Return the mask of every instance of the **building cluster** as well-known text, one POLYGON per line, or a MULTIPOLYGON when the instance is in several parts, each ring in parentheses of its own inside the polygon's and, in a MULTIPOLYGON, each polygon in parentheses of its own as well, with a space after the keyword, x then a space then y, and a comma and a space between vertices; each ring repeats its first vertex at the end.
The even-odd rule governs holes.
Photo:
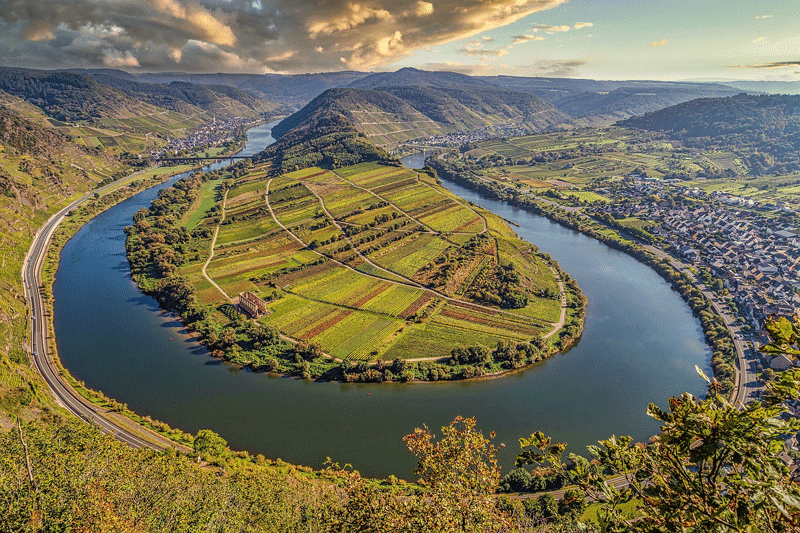
POLYGON ((257 118, 235 118, 227 120, 215 120, 202 126, 184 137, 175 139, 169 138, 166 146, 159 150, 151 152, 150 156, 152 160, 157 160, 171 153, 176 154, 181 153, 186 154, 232 141, 238 128, 248 128, 256 124, 260 120, 257 118))
MULTIPOLYGON (((685 262, 708 268, 715 277, 722 280, 732 295, 741 314, 746 317, 754 332, 761 331, 766 319, 772 315, 792 315, 800 313, 800 235, 797 229, 787 225, 780 217, 767 217, 755 211, 738 209, 738 202, 709 202, 705 204, 671 205, 657 196, 659 185, 636 183, 626 192, 626 196, 639 197, 639 202, 599 206, 596 211, 610 214, 616 218, 634 217, 656 223, 650 232, 663 238, 663 247, 685 262)), ((696 196, 696 191, 683 189, 681 193, 696 196)))
POLYGON ((451 133, 420 138, 404 142, 409 146, 426 146, 458 147, 464 144, 480 142, 489 139, 500 137, 515 137, 527 135, 531 133, 531 127, 525 125, 514 123, 509 123, 485 127, 474 130, 468 130, 451 133))

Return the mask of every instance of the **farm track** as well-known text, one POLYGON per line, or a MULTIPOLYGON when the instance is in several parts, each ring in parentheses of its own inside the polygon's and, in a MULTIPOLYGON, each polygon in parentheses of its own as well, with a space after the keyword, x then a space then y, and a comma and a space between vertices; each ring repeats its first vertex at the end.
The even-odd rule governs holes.
POLYGON ((351 245, 356 254, 364 260, 368 264, 374 268, 394 277, 395 276, 399 277, 405 280, 416 288, 427 290, 426 287, 406 277, 390 271, 376 264, 363 254, 344 231, 325 205, 323 198, 316 193, 311 187, 307 187, 310 192, 318 199, 325 214, 331 218, 335 227, 345 236, 345 240, 351 245))
POLYGON ((375 192, 367 188, 358 185, 340 175, 334 171, 331 170, 330 172, 353 187, 366 192, 385 202, 390 206, 421 226, 428 228, 426 232, 435 235, 440 236, 440 232, 438 232, 428 225, 416 218, 397 206, 397 205, 375 192))
MULTIPOLYGON (((336 173, 332 169, 330 172, 352 186, 373 195, 386 203, 413 221, 428 229, 426 233, 432 234, 448 242, 457 246, 457 244, 447 239, 443 232, 437 231, 429 225, 423 222, 397 206, 396 204, 372 190, 358 185, 336 173)), ((477 233, 483 233, 487 232, 487 223, 485 218, 469 206, 462 203, 456 198, 452 198, 455 202, 471 211, 483 221, 483 230, 477 233)), ((442 193, 420 179, 419 173, 415 173, 417 182, 430 188, 439 194, 442 193)), ((451 235, 456 234, 466 234, 473 235, 473 232, 464 232, 452 231, 446 233, 451 235)))
POLYGON ((561 311, 559 320, 553 324, 554 327, 552 331, 542 337, 546 339, 552 336, 564 326, 566 319, 567 299, 563 281, 555 269, 550 265, 550 269, 553 273, 557 282, 558 283, 561 301, 561 311))
POLYGON ((226 206, 228 193, 228 189, 226 189, 223 197, 222 208, 222 214, 220 222, 217 226, 210 246, 210 253, 208 258, 203 266, 201 271, 203 276, 231 303, 233 303, 233 299, 208 275, 206 269, 214 257, 214 252, 217 239, 221 225, 224 223, 226 214, 226 206))

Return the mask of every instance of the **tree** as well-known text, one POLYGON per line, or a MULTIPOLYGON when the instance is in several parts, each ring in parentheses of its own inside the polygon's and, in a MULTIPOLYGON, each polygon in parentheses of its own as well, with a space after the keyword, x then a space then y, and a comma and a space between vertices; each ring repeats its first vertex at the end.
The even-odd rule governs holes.
POLYGON ((513 520, 511 515, 493 495, 498 483, 500 472, 496 458, 498 450, 491 442, 493 435, 487 438, 475 428, 475 418, 456 417, 452 423, 442 428, 442 436, 437 440, 427 427, 419 428, 404 438, 407 447, 418 459, 417 473, 421 489, 420 493, 405 493, 399 498, 377 488, 354 471, 332 467, 329 472, 338 477, 345 490, 347 502, 342 512, 327 520, 330 531, 409 532, 496 532, 512 530, 513 520))
MULTIPOLYGON (((779 419, 784 401, 797 396, 800 389, 800 370, 784 372, 770 387, 763 401, 751 403, 739 409, 716 393, 716 382, 710 384, 712 393, 706 400, 700 400, 687 393, 681 397, 670 399, 668 412, 652 404, 647 413, 663 423, 661 433, 648 445, 634 443, 630 437, 610 438, 588 448, 608 475, 626 481, 622 488, 615 488, 604 476, 579 466, 576 470, 577 483, 586 496, 606 500, 598 515, 601 531, 672 532, 761 532, 796 531, 800 524, 800 489, 788 474, 788 469, 779 456, 784 447, 784 436, 800 430, 800 421, 779 419), (640 518, 629 519, 620 511, 620 505, 632 501, 640 518)), ((559 465, 561 451, 557 445, 537 454, 525 449, 517 461, 528 464, 546 461, 559 465)))
POLYGON ((794 323, 785 317, 772 318, 766 322, 765 327, 770 334, 771 342, 762 348, 762 352, 775 355, 780 354, 785 354, 791 358, 797 358, 800 354, 800 322, 800 316, 794 318, 794 323))
POLYGON ((203 429, 198 432, 194 440, 194 450, 198 453, 220 457, 224 455, 227 449, 227 441, 216 433, 207 429, 203 429))

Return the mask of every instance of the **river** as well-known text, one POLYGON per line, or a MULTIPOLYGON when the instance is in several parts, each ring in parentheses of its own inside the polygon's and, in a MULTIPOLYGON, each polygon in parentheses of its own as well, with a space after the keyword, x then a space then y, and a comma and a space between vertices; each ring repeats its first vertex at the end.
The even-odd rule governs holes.
MULTIPOLYGON (((501 452, 501 465, 509 468, 518 449, 518 438, 539 430, 571 444, 567 451, 585 452, 585 446, 616 433, 644 439, 657 432, 658 424, 643 413, 650 400, 665 406, 667 397, 687 391, 702 395, 704 383, 693 370, 696 363, 708 371, 710 356, 699 323, 682 300, 655 272, 626 255, 589 238, 502 203, 481 199, 471 191, 447 182, 448 189, 521 225, 515 231, 557 259, 565 270, 575 277, 589 300, 583 338, 575 348, 538 365, 498 379, 432 384, 364 384, 314 383, 250 372, 214 360, 173 320, 160 313, 156 301, 140 293, 130 277, 123 230, 137 210, 150 204, 162 184, 121 203, 88 222, 64 247, 54 286, 54 323, 60 359, 75 377, 138 411, 190 432, 209 427, 220 434, 235 448, 320 468, 328 456, 340 463, 350 463, 365 475, 410 477, 415 463, 402 444, 402 436, 423 424, 437 430, 458 415, 476 416, 480 429, 497 432, 497 441, 506 445, 501 452)), ((272 141, 268 125, 250 130, 244 155, 255 153, 272 141)))

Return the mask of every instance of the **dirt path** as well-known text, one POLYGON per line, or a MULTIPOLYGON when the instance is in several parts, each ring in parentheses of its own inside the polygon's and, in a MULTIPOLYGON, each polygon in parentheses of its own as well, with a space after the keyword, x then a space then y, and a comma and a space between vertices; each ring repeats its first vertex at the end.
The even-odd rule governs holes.
POLYGON ((203 276, 231 303, 233 303, 233 299, 207 274, 206 269, 214 257, 214 250, 220 228, 225 219, 226 213, 226 205, 228 192, 227 188, 223 196, 222 211, 222 216, 220 222, 217 226, 212 240, 210 254, 201 271, 203 276))
POLYGON ((559 329, 564 326, 566 317, 567 301, 566 294, 563 282, 556 270, 552 267, 549 267, 553 273, 558 284, 561 298, 561 311, 559 320, 553 324, 554 327, 552 331, 542 337, 545 339, 549 338, 558 332, 559 329))
POLYGON ((367 188, 358 185, 336 173, 335 171, 329 171, 333 174, 353 187, 366 192, 385 202, 392 207, 413 221, 426 228, 428 228, 426 232, 439 236, 440 232, 436 231, 431 227, 411 215, 386 198, 367 188))
POLYGON ((363 254, 344 231, 333 215, 327 210, 323 198, 316 193, 312 188, 307 186, 308 190, 311 191, 318 200, 325 214, 333 221, 333 225, 345 236, 345 240, 351 245, 356 254, 364 260, 368 264, 374 268, 387 274, 394 277, 398 277, 406 281, 406 285, 412 285, 417 288, 425 290, 429 290, 427 288, 417 282, 388 270, 376 264, 363 254))

